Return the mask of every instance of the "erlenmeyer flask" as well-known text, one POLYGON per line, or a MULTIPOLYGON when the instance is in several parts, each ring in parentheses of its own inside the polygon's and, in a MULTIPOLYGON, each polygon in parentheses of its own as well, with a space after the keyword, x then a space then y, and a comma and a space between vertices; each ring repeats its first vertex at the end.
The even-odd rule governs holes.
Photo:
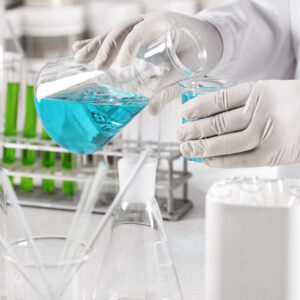
MULTIPOLYGON (((163 222, 158 205, 154 197, 156 166, 156 161, 149 158, 142 168, 137 179, 132 184, 117 210, 113 221, 110 239, 103 262, 102 271, 100 278, 97 295, 96 299, 107 300, 183 300, 180 286, 172 259, 170 255, 167 243, 167 238, 163 226, 163 222)), ((125 158, 118 161, 119 172, 120 188, 125 183, 133 167, 136 162, 136 158, 125 158)))
POLYGON ((143 45, 134 60, 128 67, 121 68, 116 61, 108 70, 96 70, 93 62, 86 65, 74 62, 74 57, 68 57, 49 62, 39 73, 35 90, 35 103, 38 114, 48 134, 60 145, 69 151, 80 154, 90 154, 95 152, 106 144, 147 105, 149 98, 160 89, 176 82, 186 76, 195 74, 201 71, 206 63, 206 50, 197 34, 187 26, 179 24, 175 24, 159 39, 148 45, 143 45), (192 61, 186 57, 193 57, 192 61), (185 41, 179 44, 179 40, 185 41))

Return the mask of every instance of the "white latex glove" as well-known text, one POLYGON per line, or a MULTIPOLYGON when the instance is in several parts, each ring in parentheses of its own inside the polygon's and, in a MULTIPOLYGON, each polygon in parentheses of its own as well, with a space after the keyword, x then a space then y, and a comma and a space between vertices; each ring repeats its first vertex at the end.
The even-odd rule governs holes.
MULTIPOLYGON (((155 13, 147 15, 129 18, 128 20, 118 23, 109 31, 101 34, 95 38, 88 40, 76 42, 73 46, 75 53, 75 58, 76 62, 87 63, 95 59, 96 68, 101 69, 106 69, 113 63, 118 55, 118 63, 123 67, 127 66, 133 59, 141 46, 151 43, 161 37, 168 29, 172 25, 177 23, 184 24, 195 30, 201 38, 206 48, 208 54, 207 63, 203 72, 206 73, 216 65, 220 58, 222 51, 222 42, 219 34, 215 28, 208 23, 204 22, 197 18, 172 12, 165 12, 161 13, 155 13)), ((165 105, 176 97, 180 91, 178 85, 173 85, 160 91, 150 100, 149 109, 153 114, 157 114, 165 105)))
POLYGON ((208 116, 204 118, 186 123, 178 129, 178 138, 183 142, 180 147, 182 154, 188 157, 202 157, 205 164, 212 167, 227 168, 283 165, 300 162, 300 81, 271 81, 260 81, 253 83, 246 83, 215 93, 199 96, 184 104, 182 108, 182 116, 187 119, 193 119, 208 116))

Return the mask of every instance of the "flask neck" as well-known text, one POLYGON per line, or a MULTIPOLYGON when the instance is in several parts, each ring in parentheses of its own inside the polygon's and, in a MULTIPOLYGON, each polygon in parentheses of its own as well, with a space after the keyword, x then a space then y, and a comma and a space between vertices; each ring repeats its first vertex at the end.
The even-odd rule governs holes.
MULTIPOLYGON (((146 202, 150 201, 155 198, 155 188, 156 170, 157 160, 149 158, 144 164, 139 172, 139 174, 131 184, 128 190, 124 196, 123 201, 134 203, 141 202, 146 202)), ((118 165, 119 181, 120 189, 122 189, 125 185, 137 161, 137 157, 127 157, 119 160, 118 165)))
POLYGON ((167 54, 169 59, 174 67, 184 75, 190 76, 194 76, 201 73, 207 62, 207 53, 206 48, 203 42, 198 34, 190 27, 186 25, 180 24, 173 24, 166 33, 164 37, 164 41, 167 54))
POLYGON ((193 29, 186 25, 180 24, 174 24, 167 30, 163 36, 147 45, 142 46, 139 50, 133 64, 128 69, 118 72, 118 76, 123 78, 122 80, 127 84, 127 89, 139 93, 148 97, 152 97, 153 93, 157 90, 176 83, 181 80, 189 76, 194 76, 201 73, 206 66, 207 58, 207 53, 206 48, 200 37, 193 29))

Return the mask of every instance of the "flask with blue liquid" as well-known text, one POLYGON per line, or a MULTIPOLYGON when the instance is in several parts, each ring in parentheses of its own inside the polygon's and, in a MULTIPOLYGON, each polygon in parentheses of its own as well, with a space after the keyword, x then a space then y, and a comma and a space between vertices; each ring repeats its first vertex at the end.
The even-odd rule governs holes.
MULTIPOLYGON (((203 77, 195 76, 188 79, 184 80, 179 83, 182 93, 182 104, 183 104, 200 95, 203 95, 220 91, 236 85, 236 81, 232 80, 219 79, 208 77, 203 77)), ((195 162, 202 162, 202 158, 194 158, 186 157, 187 160, 195 162)), ((197 119, 186 120, 183 117, 182 122, 184 123, 197 120, 197 119)), ((201 101, 201 98, 198 100, 201 101)))
POLYGON ((81 154, 90 154, 99 150, 110 140, 146 106, 150 97, 164 87, 177 82, 187 76, 194 75, 201 71, 206 62, 206 50, 199 36, 191 29, 185 25, 175 24, 158 40, 153 42, 149 45, 142 46, 134 60, 129 66, 121 69, 116 62, 108 69, 104 71, 95 70, 93 62, 86 65, 74 62, 73 57, 68 57, 49 62, 41 71, 36 84, 35 95, 35 105, 39 116, 47 133, 61 146, 71 152, 81 154), (188 54, 196 58, 192 62, 184 57, 188 54), (185 39, 184 45, 177 41, 185 39))

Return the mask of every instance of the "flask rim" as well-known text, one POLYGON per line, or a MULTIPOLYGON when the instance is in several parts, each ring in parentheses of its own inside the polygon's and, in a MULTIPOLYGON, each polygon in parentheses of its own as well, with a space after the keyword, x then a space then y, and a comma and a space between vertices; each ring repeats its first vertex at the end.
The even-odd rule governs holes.
MULTIPOLYGON (((135 165, 137 162, 139 158, 140 157, 134 156, 128 156, 130 157, 125 157, 121 158, 118 162, 119 165, 125 165, 123 164, 131 165, 135 165)), ((155 164, 157 163, 157 159, 149 157, 148 157, 143 164, 144 166, 147 165, 155 164)))
POLYGON ((179 86, 182 88, 187 89, 198 90, 209 89, 207 90, 214 89, 225 89, 236 86, 238 83, 238 81, 231 79, 220 79, 213 77, 207 77, 209 76, 204 77, 200 76, 194 76, 183 80, 179 82, 179 86))
POLYGON ((167 31, 164 37, 164 42, 166 47, 166 51, 168 55, 170 60, 175 67, 175 68, 189 76, 194 76, 200 74, 207 62, 207 51, 205 46, 202 40, 198 34, 190 27, 184 24, 176 23, 171 25, 167 31), (203 61, 197 70, 193 71, 188 67, 184 64, 178 56, 175 48, 173 40, 173 36, 174 32, 179 30, 182 31, 188 35, 192 40, 194 44, 198 49, 198 53, 201 54, 201 60, 203 61))

